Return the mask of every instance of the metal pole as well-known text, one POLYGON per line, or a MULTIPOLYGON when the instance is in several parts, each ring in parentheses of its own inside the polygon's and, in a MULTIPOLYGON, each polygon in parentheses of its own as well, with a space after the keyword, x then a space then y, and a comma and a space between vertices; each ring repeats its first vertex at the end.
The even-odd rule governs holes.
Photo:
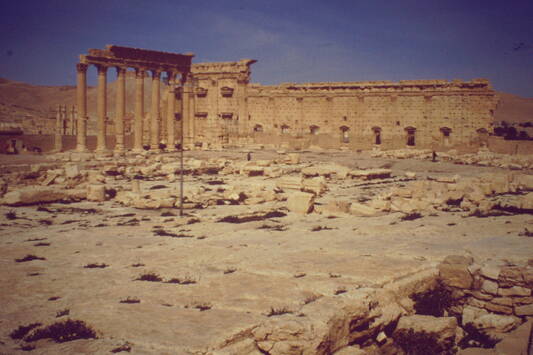
POLYGON ((183 100, 185 95, 183 93, 183 89, 185 81, 185 77, 182 73, 181 84, 178 92, 181 96, 180 123, 180 216, 183 216, 183 203, 184 181, 184 176, 183 172, 184 166, 184 131, 183 133, 184 128, 183 105, 184 107, 183 100))

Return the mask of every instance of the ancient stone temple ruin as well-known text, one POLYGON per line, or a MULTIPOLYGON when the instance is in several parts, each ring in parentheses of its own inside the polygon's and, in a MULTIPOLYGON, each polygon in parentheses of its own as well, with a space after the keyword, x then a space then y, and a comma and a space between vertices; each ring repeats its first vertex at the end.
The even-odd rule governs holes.
MULTIPOLYGON (((106 86, 107 82, 107 70, 114 66, 117 71, 117 94, 115 114, 115 126, 116 142, 114 150, 120 152, 125 150, 124 141, 125 91, 126 72, 128 68, 134 68, 136 76, 134 138, 133 151, 139 151, 143 150, 143 125, 148 124, 150 128, 149 144, 151 149, 158 150, 161 138, 161 116, 165 117, 167 124, 168 142, 175 142, 175 86, 177 74, 181 74, 179 91, 184 98, 182 108, 183 117, 188 117, 190 112, 187 99, 191 94, 187 84, 193 54, 176 54, 110 45, 103 50, 90 49, 88 55, 80 55, 80 61, 77 65, 77 98, 78 112, 77 135, 77 151, 83 152, 87 150, 86 138, 87 134, 87 91, 86 74, 89 65, 95 65, 98 72, 97 101, 97 139, 96 152, 107 152, 106 140, 107 102, 106 86), (146 73, 151 73, 152 81, 152 102, 149 122, 145 122, 144 101, 144 77, 146 73), (167 89, 173 93, 167 96, 167 112, 160 113, 160 81, 162 72, 167 73, 167 89)), ((169 144, 170 151, 174 148, 174 144, 169 144)))
POLYGON ((258 145, 296 149, 304 149, 314 147, 352 150, 377 148, 390 149, 412 147, 436 149, 458 146, 483 146, 491 129, 497 97, 486 79, 475 79, 470 81, 420 80, 357 82, 332 82, 297 84, 287 83, 269 86, 250 83, 251 67, 255 60, 245 59, 235 62, 224 62, 191 64, 192 54, 174 54, 107 45, 105 50, 91 49, 88 55, 83 55, 78 66, 78 151, 86 151, 86 70, 90 63, 98 68, 97 119, 97 151, 105 151, 106 121, 106 72, 109 67, 117 67, 117 95, 115 116, 116 151, 124 151, 124 80, 127 67, 136 70, 136 95, 133 149, 139 151, 143 146, 143 124, 150 126, 149 149, 159 149, 160 143, 165 143, 168 150, 173 150, 181 137, 180 126, 175 123, 183 118, 183 143, 185 147, 201 149, 258 145), (149 115, 145 115, 143 104, 143 78, 146 72, 152 73, 152 103, 149 115), (160 79, 162 71, 167 73, 168 98, 164 109, 160 108, 160 79), (181 74, 181 86, 176 90, 176 74, 181 74))

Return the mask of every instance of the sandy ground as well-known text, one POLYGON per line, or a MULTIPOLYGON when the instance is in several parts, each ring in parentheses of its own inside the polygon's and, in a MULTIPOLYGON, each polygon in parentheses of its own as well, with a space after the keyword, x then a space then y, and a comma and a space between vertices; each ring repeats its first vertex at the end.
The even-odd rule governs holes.
MULTIPOLYGON (((284 201, 256 205, 212 206, 202 210, 187 211, 187 216, 179 217, 177 210, 141 210, 124 207, 110 200, 102 203, 86 202, 12 208, 0 205, 0 306, 0 353, 18 353, 21 342, 13 341, 8 334, 19 326, 37 322, 48 324, 67 318, 83 320, 97 332, 98 338, 57 344, 47 340, 38 341, 32 353, 52 354, 65 353, 106 353, 128 342, 132 353, 184 354, 204 352, 248 331, 267 319, 272 309, 284 309, 306 317, 307 301, 317 297, 350 298, 350 293, 362 287, 379 287, 402 276, 433 267, 448 254, 469 254, 481 261, 492 258, 522 261, 533 257, 533 238, 518 235, 527 227, 533 231, 533 216, 524 214, 482 218, 466 217, 460 212, 443 212, 410 221, 402 221, 400 212, 376 217, 332 216, 316 214, 300 215, 286 211, 284 201), (220 218, 255 211, 283 211, 286 216, 239 224, 219 222, 220 218), (156 274, 162 278, 162 283, 135 280, 144 274, 156 274), (29 254, 46 259, 18 263, 14 260, 29 254), (156 229, 172 233, 175 237, 157 235, 156 229), (16 212, 16 219, 7 219, 8 211, 16 212), (128 298, 141 301, 137 303, 120 303, 128 298), (67 310, 69 315, 57 317, 58 313, 67 310), (99 264, 104 267, 87 268, 91 264, 99 264), (177 278, 181 283, 163 282, 177 278)), ((445 175, 473 176, 500 169, 411 160, 371 159, 368 154, 340 153, 303 153, 303 161, 334 162, 351 167, 377 167, 391 164, 394 173, 416 172, 419 177, 445 175)), ((324 199, 346 196, 366 196, 388 186, 365 188, 338 183, 329 185, 330 191, 324 199)), ((186 152, 187 156, 201 157, 246 157, 244 152, 186 152)), ((227 184, 244 184, 267 181, 265 177, 222 177, 227 184)), ((1 158, 5 168, 28 163, 23 156, 7 159, 1 158)), ((253 152, 253 159, 271 159, 276 152, 253 152)), ((186 186, 202 184, 202 178, 187 177, 186 186)), ((43 158, 31 157, 32 162, 43 158)))

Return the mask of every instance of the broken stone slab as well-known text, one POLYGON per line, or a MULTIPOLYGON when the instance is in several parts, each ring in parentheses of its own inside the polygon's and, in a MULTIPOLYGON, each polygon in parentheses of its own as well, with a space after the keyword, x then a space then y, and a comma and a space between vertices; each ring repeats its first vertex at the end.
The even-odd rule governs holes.
POLYGON ((301 188, 303 178, 299 177, 284 177, 276 181, 276 187, 282 190, 282 191, 291 190, 300 190, 301 188))
POLYGON ((371 169, 367 170, 352 170, 347 174, 350 176, 354 179, 366 180, 379 179, 390 178, 392 173, 393 172, 389 169, 371 169))
POLYGON ((287 157, 286 162, 290 164, 299 164, 300 162, 300 154, 298 153, 290 153, 286 155, 288 156, 287 157))
POLYGON ((106 200, 105 185, 101 185, 91 184, 87 186, 87 200, 97 202, 102 202, 106 200))
POLYGON ((502 333, 508 332, 512 330, 521 323, 520 318, 510 315, 503 315, 488 313, 490 314, 482 315, 475 319, 472 323, 477 329, 484 330, 490 335, 500 338, 502 337, 502 333))
POLYGON ((77 164, 66 164, 65 167, 65 177, 69 179, 73 179, 79 176, 80 176, 80 166, 77 164))
POLYGON ((314 207, 315 195, 311 193, 301 192, 293 192, 288 196, 287 203, 287 207, 289 211, 297 213, 306 214, 312 212, 314 207))
POLYGON ((47 203, 70 200, 67 190, 58 188, 38 186, 29 186, 16 189, 18 190, 6 193, 0 201, 0 203, 4 205, 15 206, 30 205, 40 203, 47 203))
POLYGON ((329 202, 322 206, 320 206, 320 213, 324 214, 333 215, 345 215, 350 214, 350 209, 351 203, 348 201, 329 201, 329 202))
POLYGON ((349 213, 352 215, 357 216, 367 217, 374 216, 378 214, 378 210, 374 209, 375 208, 360 203, 354 202, 352 202, 349 209, 349 213))
POLYGON ((473 283, 473 278, 468 269, 468 265, 456 263, 452 264, 446 263, 442 263, 438 265, 439 273, 440 277, 446 285, 460 288, 465 289, 470 289, 473 283))
POLYGON ((323 193, 327 190, 327 186, 325 177, 323 176, 318 176, 320 177, 316 177, 308 179, 303 179, 301 185, 301 190, 307 192, 311 192, 317 195, 321 195, 323 193))

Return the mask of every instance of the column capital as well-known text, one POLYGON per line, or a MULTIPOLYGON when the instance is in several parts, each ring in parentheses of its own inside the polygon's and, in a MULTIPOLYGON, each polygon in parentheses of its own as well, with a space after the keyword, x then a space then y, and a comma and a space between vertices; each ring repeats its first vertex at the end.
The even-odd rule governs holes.
POLYGON ((100 74, 106 74, 107 72, 108 66, 101 64, 97 64, 95 65, 96 67, 99 75, 100 74))
POLYGON ((176 77, 176 73, 171 71, 167 71, 167 75, 169 82, 173 82, 174 81, 176 77))
POLYGON ((77 72, 81 72, 84 73, 86 72, 88 68, 88 64, 82 63, 77 63, 76 66, 77 72))
POLYGON ((118 75, 125 74, 127 70, 127 67, 117 66, 115 67, 117 74, 118 75))
POLYGON ((159 79, 161 74, 161 70, 155 69, 157 70, 150 70, 153 79, 159 79))
POLYGON ((145 76, 146 70, 143 68, 135 68, 136 77, 139 78, 144 78, 145 76))

